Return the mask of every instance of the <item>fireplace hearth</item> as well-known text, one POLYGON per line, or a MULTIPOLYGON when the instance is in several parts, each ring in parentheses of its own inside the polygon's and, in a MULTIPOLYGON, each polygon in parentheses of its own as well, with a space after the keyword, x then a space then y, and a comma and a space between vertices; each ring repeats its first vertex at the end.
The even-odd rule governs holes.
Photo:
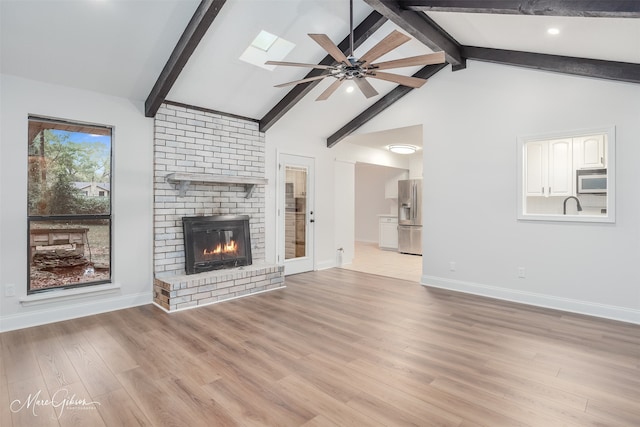
POLYGON ((250 230, 249 225, 249 215, 217 215, 213 216, 182 217, 184 234, 185 256, 185 272, 189 275, 208 271, 252 265, 250 230))

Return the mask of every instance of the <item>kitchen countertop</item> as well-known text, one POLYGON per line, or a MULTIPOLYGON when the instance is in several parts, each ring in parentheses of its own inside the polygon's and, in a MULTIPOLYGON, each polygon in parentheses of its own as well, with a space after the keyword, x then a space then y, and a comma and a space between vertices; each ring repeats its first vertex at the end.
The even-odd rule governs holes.
POLYGON ((378 214, 379 217, 386 217, 397 218, 397 214, 378 214))

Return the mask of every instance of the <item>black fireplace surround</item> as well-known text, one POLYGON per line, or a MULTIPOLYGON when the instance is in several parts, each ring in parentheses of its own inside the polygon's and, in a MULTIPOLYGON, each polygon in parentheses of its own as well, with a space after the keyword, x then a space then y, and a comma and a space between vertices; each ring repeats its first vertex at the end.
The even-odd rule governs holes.
POLYGON ((249 219, 248 215, 217 215, 213 216, 183 217, 184 242, 185 248, 185 268, 186 274, 194 274, 214 270, 252 265, 249 219))

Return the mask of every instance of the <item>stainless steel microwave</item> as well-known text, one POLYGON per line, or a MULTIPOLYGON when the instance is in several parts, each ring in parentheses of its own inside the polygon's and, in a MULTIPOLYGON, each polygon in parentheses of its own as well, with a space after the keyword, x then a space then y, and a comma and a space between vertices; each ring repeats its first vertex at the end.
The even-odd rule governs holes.
POLYGON ((607 169, 578 169, 576 172, 576 188, 578 194, 607 194, 607 169))

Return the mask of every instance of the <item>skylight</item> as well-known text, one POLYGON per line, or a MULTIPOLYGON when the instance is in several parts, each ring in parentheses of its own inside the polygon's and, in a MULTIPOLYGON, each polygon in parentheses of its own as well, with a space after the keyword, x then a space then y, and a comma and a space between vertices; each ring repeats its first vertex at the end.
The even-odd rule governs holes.
POLYGON ((262 30, 254 40, 252 41, 251 46, 264 51, 267 52, 278 39, 278 36, 272 34, 266 31, 262 30))
POLYGON ((262 30, 255 38, 243 53, 239 59, 246 62, 268 70, 273 70, 277 66, 269 65, 265 65, 265 61, 282 61, 296 45, 266 31, 262 30))

